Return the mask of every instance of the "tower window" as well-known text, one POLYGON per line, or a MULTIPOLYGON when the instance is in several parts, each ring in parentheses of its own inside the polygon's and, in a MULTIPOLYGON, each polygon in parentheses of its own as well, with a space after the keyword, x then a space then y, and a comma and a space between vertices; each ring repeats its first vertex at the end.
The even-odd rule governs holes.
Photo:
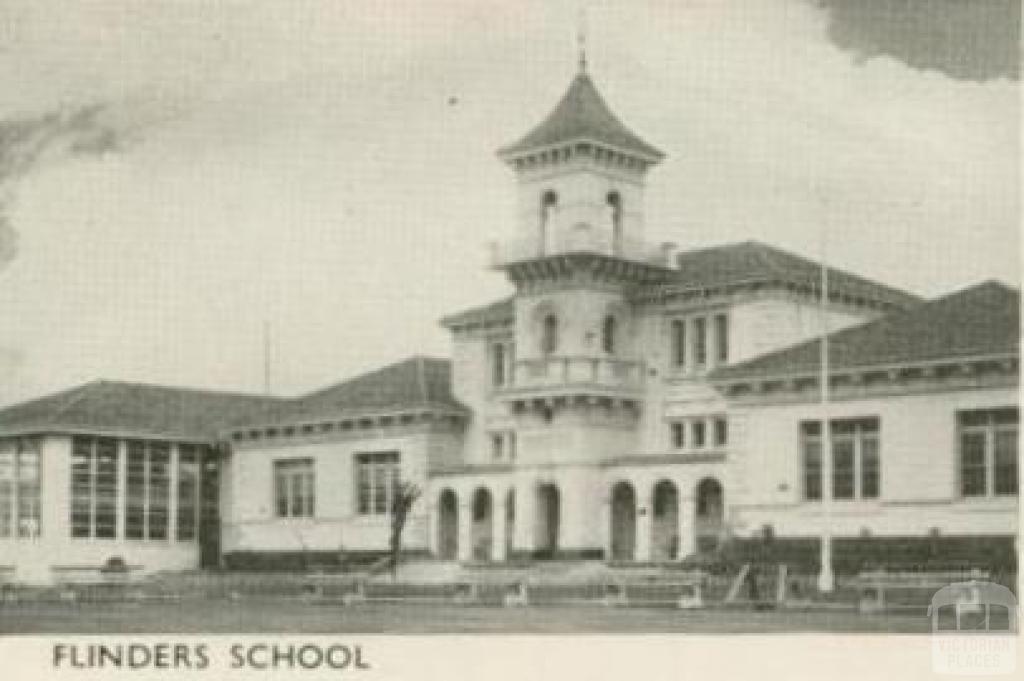
POLYGON ((715 329, 716 361, 720 363, 724 363, 728 362, 729 355, 728 351, 729 347, 729 339, 728 334, 729 330, 728 317, 724 314, 719 314, 714 317, 715 329))
POLYGON ((704 366, 707 361, 707 326, 706 319, 702 317, 694 320, 695 348, 694 347, 695 361, 698 366, 704 366))
POLYGON ((506 359, 505 346, 501 343, 495 343, 492 347, 492 385, 495 387, 500 387, 504 385, 506 381, 506 359))
POLYGON ((622 246, 622 201, 621 196, 617 191, 613 191, 607 194, 606 200, 610 210, 610 218, 613 242, 613 254, 620 254, 622 246))
POLYGON ((602 348, 605 353, 612 354, 615 352, 616 338, 616 320, 614 316, 609 315, 605 317, 602 328, 602 348))
POLYGON ((548 355, 552 354, 557 350, 558 344, 558 318, 553 314, 549 314, 544 317, 542 328, 541 350, 543 354, 548 355))
POLYGON ((686 362, 686 325, 684 320, 676 319, 671 322, 671 350, 672 366, 679 368, 684 367, 686 362))
POLYGON ((540 204, 539 235, 539 254, 542 256, 548 252, 549 229, 553 220, 554 213, 557 209, 558 201, 558 196, 554 191, 548 190, 543 193, 540 204))

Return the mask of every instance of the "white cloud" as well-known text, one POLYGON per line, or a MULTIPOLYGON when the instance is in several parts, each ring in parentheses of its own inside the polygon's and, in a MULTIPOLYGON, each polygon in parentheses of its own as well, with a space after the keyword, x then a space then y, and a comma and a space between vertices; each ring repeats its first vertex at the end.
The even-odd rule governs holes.
MULTIPOLYGON (((404 3, 372 15, 364 3, 70 3, 67 13, 25 3, 0 55, 0 81, 26 85, 0 91, 0 115, 45 110, 66 102, 109 102, 139 139, 125 154, 76 159, 23 183, 10 217, 20 232, 19 255, 0 275, 0 319, 0 345, 22 353, 13 381, 0 388, 0 403, 98 376, 257 390, 262 377, 262 320, 274 320, 275 385, 286 392, 310 388, 406 354, 448 352, 437 318, 460 307, 486 302, 506 291, 500 275, 485 271, 485 241, 514 231, 513 180, 492 153, 540 119, 561 95, 572 73, 575 3, 466 2, 404 3)), ((879 58, 859 65, 826 42, 823 16, 801 2, 687 2, 681 3, 591 2, 590 60, 597 83, 621 117, 670 156, 649 178, 648 235, 692 246, 754 237, 813 254, 822 221, 835 236, 834 260, 854 270, 931 295, 989 276, 1017 279, 1016 86, 1005 82, 963 83, 879 58), (812 178, 825 202, 813 199, 812 178)))

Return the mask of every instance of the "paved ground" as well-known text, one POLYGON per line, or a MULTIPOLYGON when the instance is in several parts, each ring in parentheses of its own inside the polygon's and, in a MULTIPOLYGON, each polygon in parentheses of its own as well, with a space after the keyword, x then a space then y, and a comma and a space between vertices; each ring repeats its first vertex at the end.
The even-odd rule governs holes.
POLYGON ((747 610, 710 610, 688 611, 648 608, 604 608, 596 606, 539 606, 509 609, 477 606, 392 604, 376 603, 344 607, 334 604, 313 604, 280 599, 260 601, 248 600, 240 601, 195 601, 179 603, 0 603, 0 634, 93 633, 399 633, 418 634, 441 633, 660 633, 875 632, 922 633, 930 631, 928 619, 923 615, 865 615, 849 611, 823 612, 755 612, 747 610))

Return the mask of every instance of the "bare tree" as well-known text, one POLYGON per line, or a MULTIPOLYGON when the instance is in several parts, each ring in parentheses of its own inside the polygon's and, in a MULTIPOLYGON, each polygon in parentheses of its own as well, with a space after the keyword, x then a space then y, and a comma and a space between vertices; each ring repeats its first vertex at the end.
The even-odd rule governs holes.
POLYGON ((397 579, 397 572, 401 551, 401 539, 409 513, 415 501, 421 494, 419 487, 409 482, 405 482, 396 485, 393 499, 390 544, 390 560, 391 572, 393 581, 397 579))

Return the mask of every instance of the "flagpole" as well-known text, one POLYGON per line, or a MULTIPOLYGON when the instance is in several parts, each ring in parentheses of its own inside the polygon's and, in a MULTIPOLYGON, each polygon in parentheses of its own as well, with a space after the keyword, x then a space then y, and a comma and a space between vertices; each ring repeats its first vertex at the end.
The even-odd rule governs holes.
POLYGON ((821 436, 821 502, 822 506, 820 544, 820 569, 818 577, 818 588, 820 592, 829 593, 834 590, 834 579, 832 555, 832 471, 833 467, 829 410, 830 403, 829 320, 829 275, 827 243, 827 216, 823 214, 819 223, 820 235, 820 319, 821 327, 819 384, 820 388, 821 436))

